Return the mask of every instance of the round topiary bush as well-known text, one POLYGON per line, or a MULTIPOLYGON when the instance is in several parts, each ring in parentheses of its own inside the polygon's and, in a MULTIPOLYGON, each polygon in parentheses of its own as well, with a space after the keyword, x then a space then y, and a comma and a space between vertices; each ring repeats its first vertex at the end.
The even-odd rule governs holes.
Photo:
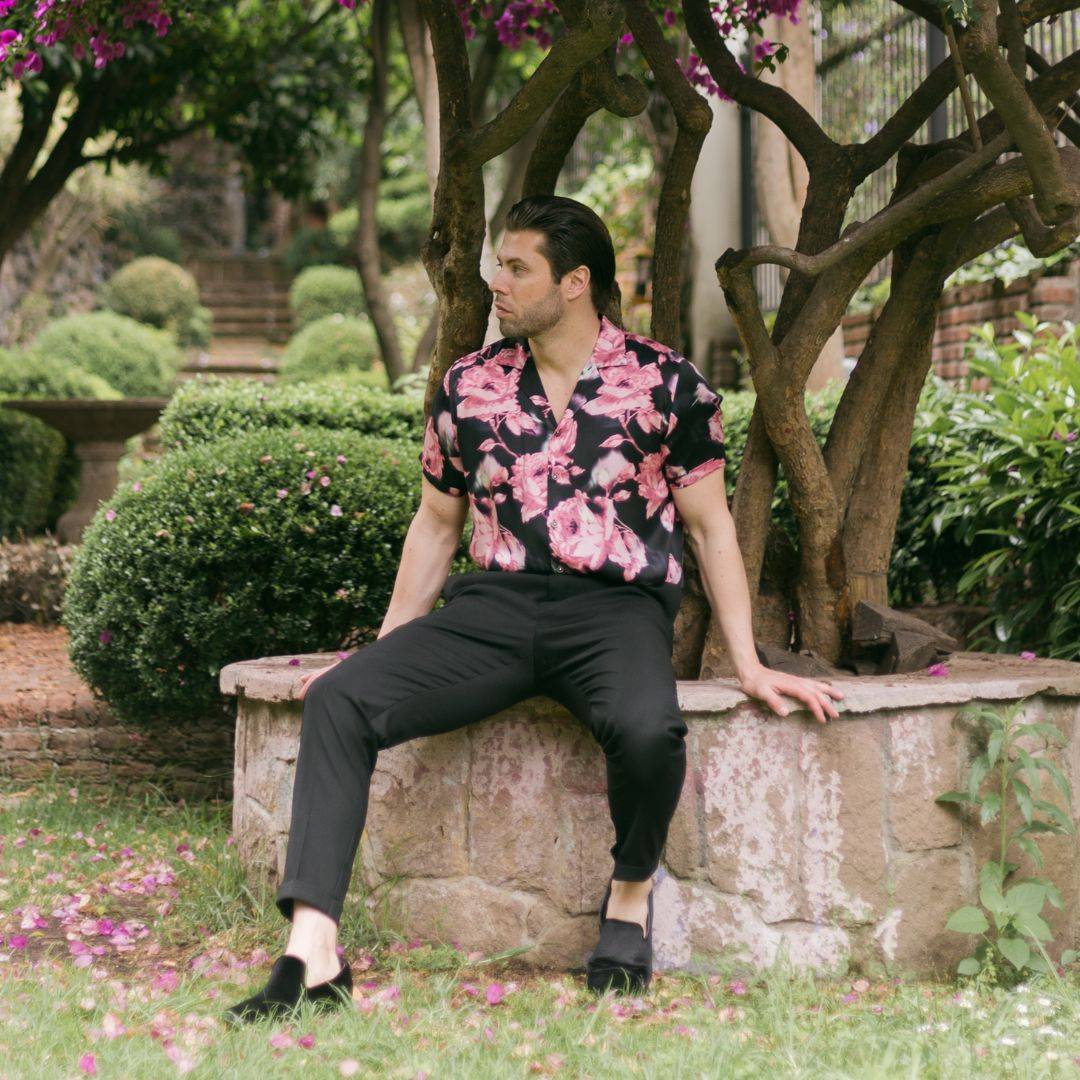
MULTIPOLYGON (((34 417, 6 408, 0 408, 0 533, 0 537, 13 538, 37 535, 74 503, 78 488, 79 465, 72 446, 58 431, 34 417)), ((0 349, 0 399, 23 398, 117 398, 122 396, 98 376, 47 358, 34 358, 0 349)))
POLYGON ((167 259, 151 255, 137 258, 119 268, 102 288, 101 299, 107 308, 146 324, 172 333, 181 346, 204 345, 209 341, 209 312, 199 304, 199 289, 195 278, 181 266, 167 259))
POLYGON ((168 450, 183 449, 250 430, 289 429, 297 427, 318 427, 421 442, 425 418, 422 394, 394 394, 355 383, 340 376, 333 381, 334 393, 327 393, 327 382, 263 384, 254 380, 199 375, 183 383, 172 396, 159 420, 161 445, 168 450))
POLYGON ((88 527, 71 569, 63 619, 70 634, 70 657, 79 674, 129 722, 193 719, 233 708, 219 693, 219 673, 224 664, 258 656, 332 650, 375 638, 391 594, 405 533, 420 501, 416 443, 317 429, 253 432, 165 455, 137 491, 127 487, 101 506, 88 527))
POLYGON ((292 282, 289 293, 289 303, 297 329, 301 329, 313 322, 328 315, 365 316, 366 310, 360 277, 354 269, 336 265, 318 265, 308 267, 300 272, 292 282))
POLYGON ((292 337, 283 354, 279 371, 280 379, 287 382, 307 381, 359 369, 370 369, 376 357, 377 345, 374 329, 368 320, 336 314, 324 317, 309 324, 292 337))
POLYGON ((125 397, 165 396, 169 394, 177 372, 184 364, 185 357, 171 334, 112 311, 103 310, 65 316, 47 325, 30 345, 28 351, 31 356, 47 358, 69 366, 76 366, 101 377, 125 397))

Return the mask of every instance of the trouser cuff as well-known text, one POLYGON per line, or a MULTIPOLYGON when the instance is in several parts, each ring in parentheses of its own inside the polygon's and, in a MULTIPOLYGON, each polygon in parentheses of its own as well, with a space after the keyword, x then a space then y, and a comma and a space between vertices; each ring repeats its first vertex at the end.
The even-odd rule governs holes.
POLYGON ((291 921, 293 913, 293 900, 299 900, 325 913, 336 922, 340 923, 343 906, 343 901, 331 896, 323 890, 313 884, 296 879, 291 879, 280 884, 275 895, 275 903, 284 918, 291 921))

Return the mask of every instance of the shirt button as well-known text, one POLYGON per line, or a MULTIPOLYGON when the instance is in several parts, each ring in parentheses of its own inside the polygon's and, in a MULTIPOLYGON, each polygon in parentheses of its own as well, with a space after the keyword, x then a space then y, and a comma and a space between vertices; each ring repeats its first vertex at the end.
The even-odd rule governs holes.
POLYGON ((567 568, 560 563, 552 559, 552 566, 554 571, 558 573, 565 573, 567 568))

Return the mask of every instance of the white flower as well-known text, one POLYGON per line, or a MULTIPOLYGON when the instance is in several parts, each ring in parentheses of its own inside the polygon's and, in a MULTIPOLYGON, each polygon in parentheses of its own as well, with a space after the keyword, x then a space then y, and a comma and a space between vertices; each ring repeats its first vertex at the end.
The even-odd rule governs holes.
POLYGON ((1016 1011, 1022 1014, 1028 1013, 1028 1007, 1026 1004, 1021 1002, 1016 1004, 1016 1011))
POLYGON ((1012 1037, 1008 1036, 1003 1036, 1000 1040, 1000 1044, 1008 1046, 1012 1046, 1016 1045, 1016 1039, 1012 1037))

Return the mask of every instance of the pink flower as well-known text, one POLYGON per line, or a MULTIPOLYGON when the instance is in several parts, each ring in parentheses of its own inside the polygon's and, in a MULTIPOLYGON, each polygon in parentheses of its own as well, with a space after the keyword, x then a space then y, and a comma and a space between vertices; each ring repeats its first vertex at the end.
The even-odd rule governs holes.
POLYGON ((492 983, 487 987, 486 994, 486 1000, 489 1005, 494 1005, 499 1003, 504 997, 504 989, 500 983, 492 983))
POLYGON ((136 492, 140 492, 142 487, 141 481, 136 480, 132 485, 132 491, 136 492))
POLYGON ((285 498, 288 493, 288 489, 284 488, 277 490, 276 494, 279 500, 285 498))
POLYGON ((96 1075, 97 1073, 95 1058, 93 1053, 85 1053, 79 1060, 79 1067, 86 1075, 96 1075))
POLYGON ((947 665, 943 661, 929 666, 926 670, 928 675, 935 676, 947 676, 949 672, 947 665))
POLYGON ((105 519, 110 522, 114 520, 116 516, 115 509, 109 508, 105 513, 105 519))
POLYGON ((305 476, 308 479, 313 479, 316 475, 316 470, 313 469, 306 471, 305 476))
POLYGON ((314 1044, 315 1040, 313 1034, 305 1034, 297 1040, 299 1046, 305 1049, 310 1049, 314 1044))
POLYGON ((103 644, 108 644, 112 638, 112 632, 108 629, 103 629, 99 635, 99 641, 103 644))
POLYGON ((1019 653, 1020 659, 1029 660, 1033 660, 1037 658, 1036 653, 1029 650, 1025 650, 1019 653))
POLYGON ((336 517, 342 516, 342 510, 340 506, 336 504, 333 504, 330 509, 330 515, 336 517))
POLYGON ((280 1049, 290 1047, 293 1043, 292 1036, 286 1032, 276 1032, 269 1039, 270 1045, 275 1048, 280 1049))
POLYGON ((339 463, 343 464, 347 462, 346 456, 342 455, 337 455, 335 460, 339 463))
POLYGON ((325 475, 320 478, 319 482, 322 487, 328 486, 331 482, 330 477, 325 475))
POLYGON ((14 934, 9 937, 8 942, 8 948, 14 950, 26 949, 28 943, 28 939, 26 935, 20 934, 14 934))
POLYGON ((300 660, 296 657, 292 657, 288 662, 289 666, 297 666, 300 664, 300 660))

